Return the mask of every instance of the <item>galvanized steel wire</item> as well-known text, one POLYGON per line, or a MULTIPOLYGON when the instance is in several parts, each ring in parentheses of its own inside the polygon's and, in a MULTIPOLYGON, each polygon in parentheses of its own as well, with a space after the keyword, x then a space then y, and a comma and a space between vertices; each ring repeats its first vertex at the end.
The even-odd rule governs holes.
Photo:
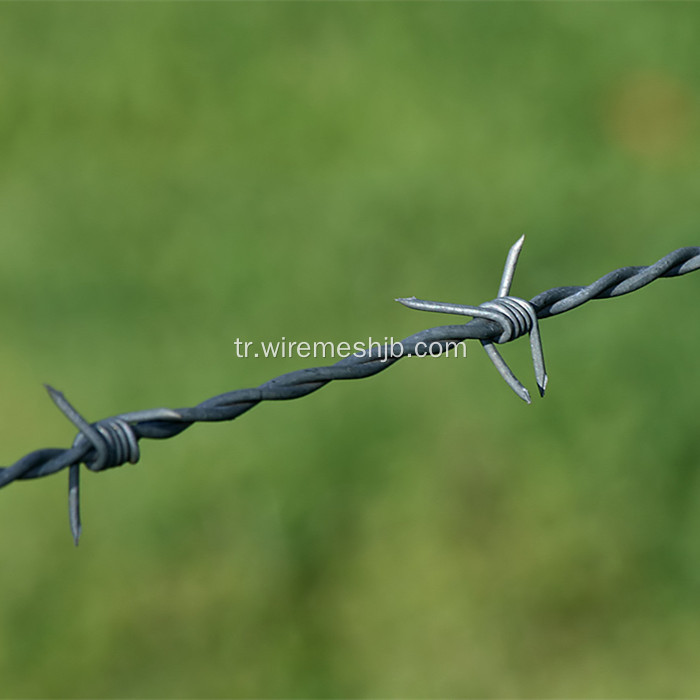
MULTIPOLYGON (((557 287, 538 294, 528 301, 507 296, 522 240, 511 249, 497 299, 476 307, 420 301, 413 298, 398 300, 407 305, 426 310, 477 316, 467 323, 434 327, 411 335, 401 341, 398 348, 386 346, 350 356, 328 366, 297 370, 272 379, 257 387, 230 391, 206 400, 195 406, 175 409, 160 408, 121 414, 90 424, 72 407, 61 393, 47 386, 51 398, 78 430, 78 435, 70 448, 44 448, 29 453, 7 467, 0 467, 0 489, 15 481, 45 477, 69 467, 69 498, 71 527, 76 543, 80 534, 79 503, 79 466, 83 464, 94 472, 139 461, 139 440, 172 438, 198 422, 227 421, 233 420, 262 402, 300 398, 320 389, 331 381, 365 378, 385 370, 404 357, 416 354, 417 347, 435 344, 444 351, 456 342, 479 339, 486 349, 494 343, 507 342, 536 329, 537 321, 570 311, 591 300, 616 297, 633 292, 660 278, 681 276, 700 268, 700 247, 685 247, 674 251, 652 265, 620 268, 585 286, 557 287)), ((490 356, 506 380, 522 398, 529 401, 529 396, 504 363, 500 367, 493 347, 490 356)), ((537 369, 536 349, 533 342, 533 357, 537 369)), ((543 361, 540 376, 545 376, 543 361)))

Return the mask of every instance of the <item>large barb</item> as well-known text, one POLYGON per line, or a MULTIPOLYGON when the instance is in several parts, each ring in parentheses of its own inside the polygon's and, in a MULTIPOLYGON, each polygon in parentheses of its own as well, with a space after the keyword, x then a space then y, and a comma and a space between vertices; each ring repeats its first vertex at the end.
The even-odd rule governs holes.
POLYGON ((419 300, 414 297, 396 299, 401 303, 410 308, 435 312, 463 315, 479 318, 484 318, 499 324, 501 335, 493 340, 482 339, 481 343, 488 356, 502 377, 518 396, 528 403, 531 403, 530 393, 512 372, 494 344, 508 342, 528 333, 530 337, 531 350, 535 374, 540 396, 544 396, 548 379, 546 371, 536 311, 530 302, 517 297, 509 296, 518 259, 525 239, 524 234, 509 250, 496 299, 476 306, 419 300))

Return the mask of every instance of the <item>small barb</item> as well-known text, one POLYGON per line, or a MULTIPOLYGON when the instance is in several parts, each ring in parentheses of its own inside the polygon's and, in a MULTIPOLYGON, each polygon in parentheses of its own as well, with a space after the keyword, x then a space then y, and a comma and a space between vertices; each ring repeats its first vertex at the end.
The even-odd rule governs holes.
POLYGON ((513 283, 513 275, 515 275, 515 268, 518 263, 518 259, 524 243, 525 243, 525 233, 511 246, 506 259, 506 263, 503 269, 503 275, 501 278, 501 285, 498 289, 498 297, 507 297, 510 292, 510 288, 513 283))
MULTIPOLYGON (((82 530, 80 511, 80 463, 76 463, 69 466, 69 487, 68 491, 69 523, 75 546, 78 546, 82 530)), ((80 431, 85 428, 92 430, 91 426, 79 415, 66 399, 63 393, 47 384, 43 384, 53 401, 59 409, 80 431)))
POLYGON ((530 333, 530 341, 532 357, 536 380, 540 396, 544 397, 548 380, 548 376, 546 371, 537 315, 533 308, 532 312, 533 324, 530 333))
POLYGON ((481 341, 482 345, 488 356, 502 377, 515 393, 523 400, 527 403, 531 405, 531 399, 530 394, 526 387, 518 380, 508 366, 505 361, 496 348, 495 345, 487 341, 481 341))
POLYGON ((493 320, 497 320, 497 315, 479 307, 451 303, 430 301, 419 299, 415 297, 395 299, 408 308, 432 312, 452 314, 486 318, 493 320))
POLYGON ((71 532, 74 540, 75 546, 78 546, 82 529, 80 513, 80 496, 79 492, 80 478, 80 464, 72 464, 69 469, 69 519, 71 532))

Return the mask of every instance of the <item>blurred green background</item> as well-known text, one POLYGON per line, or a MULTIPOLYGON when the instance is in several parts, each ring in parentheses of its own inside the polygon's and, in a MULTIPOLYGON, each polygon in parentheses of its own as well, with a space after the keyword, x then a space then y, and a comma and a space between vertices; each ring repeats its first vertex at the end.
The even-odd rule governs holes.
MULTIPOLYGON (((507 249, 523 232, 528 235, 512 292, 526 298, 556 285, 586 284, 620 266, 649 264, 677 247, 700 244, 698 4, 3 3, 0 12, 0 464, 7 465, 37 447, 70 445, 75 430, 46 397, 42 381, 58 387, 91 420, 133 409, 184 406, 318 362, 296 359, 236 359, 234 340, 354 340, 407 334, 454 319, 409 311, 392 300, 406 295, 476 304, 495 296, 507 249)), ((474 342, 466 359, 410 359, 369 380, 334 384, 303 400, 262 405, 233 423, 196 426, 171 441, 142 443, 142 463, 83 478, 84 536, 76 551, 67 526, 66 475, 13 484, 0 494, 0 689, 2 697, 666 697, 700 695, 700 443, 698 417, 700 274, 655 284, 618 300, 596 302, 541 324, 550 380, 548 396, 528 407, 514 396, 474 342)), ((535 390, 526 339, 503 349, 516 374, 535 390)))

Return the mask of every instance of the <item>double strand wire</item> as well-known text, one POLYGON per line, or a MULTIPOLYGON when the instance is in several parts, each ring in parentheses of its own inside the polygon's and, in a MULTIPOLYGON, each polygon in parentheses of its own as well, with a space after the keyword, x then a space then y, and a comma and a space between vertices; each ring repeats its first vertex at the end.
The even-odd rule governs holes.
POLYGON ((231 421, 263 401, 296 399, 318 390, 333 380, 357 379, 372 376, 386 369, 402 358, 416 354, 417 347, 437 347, 443 352, 463 340, 478 339, 503 378, 520 397, 529 403, 529 393, 509 369, 494 344, 509 342, 524 334, 529 333, 536 378, 540 394, 544 395, 547 379, 537 321, 569 311, 591 300, 616 297, 633 292, 662 277, 677 277, 700 269, 700 247, 688 247, 677 249, 650 266, 624 267, 609 273, 587 286, 557 287, 541 293, 527 301, 509 295, 516 264, 523 242, 522 237, 510 250, 496 299, 477 306, 470 306, 418 300, 414 297, 398 299, 404 305, 423 310, 472 316, 473 320, 463 324, 439 326, 415 333, 394 346, 374 347, 369 351, 352 355, 328 366, 298 370, 276 377, 255 388, 230 391, 206 400, 196 406, 177 409, 159 408, 120 414, 91 424, 78 413, 61 393, 47 386, 47 390, 57 406, 78 429, 78 435, 70 448, 44 448, 29 453, 8 467, 0 467, 0 489, 15 481, 44 477, 69 468, 69 516, 71 529, 76 545, 81 533, 79 502, 79 468, 81 463, 94 472, 138 461, 139 456, 138 441, 143 438, 162 439, 173 437, 197 422, 231 421))

